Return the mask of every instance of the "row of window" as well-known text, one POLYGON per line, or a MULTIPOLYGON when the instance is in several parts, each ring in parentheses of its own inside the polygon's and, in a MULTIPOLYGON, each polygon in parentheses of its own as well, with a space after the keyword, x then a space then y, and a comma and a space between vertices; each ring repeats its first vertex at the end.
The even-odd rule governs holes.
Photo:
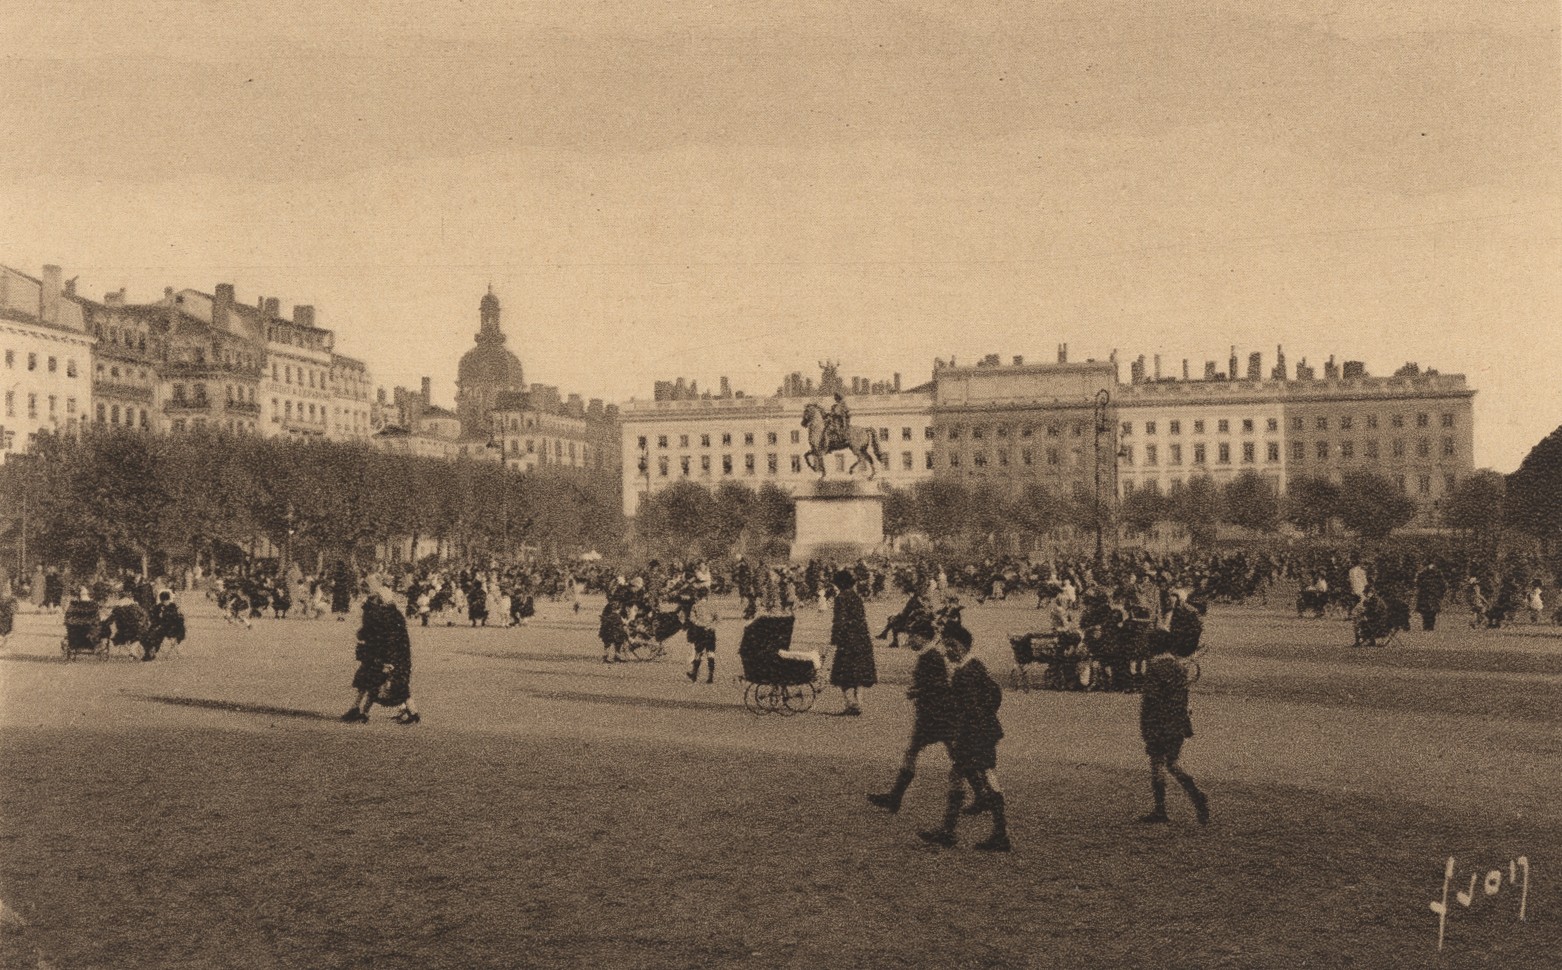
MULTIPOLYGON (((36 420, 39 416, 40 396, 36 393, 27 393, 27 418, 36 420)), ((5 393, 5 416, 9 418, 16 418, 16 392, 8 389, 5 393)), ((46 395, 47 413, 51 418, 58 414, 59 398, 55 395, 46 395)), ((65 414, 74 416, 77 412, 77 401, 75 397, 65 397, 65 414)))
MULTIPOLYGON (((552 455, 557 460, 563 460, 566 454, 571 463, 577 458, 577 442, 560 439, 552 439, 552 455)), ((522 452, 523 441, 512 438, 505 442, 504 449, 507 456, 519 456, 522 452)), ((529 438, 524 440, 524 454, 538 454, 537 439, 529 438)), ((589 460, 590 456, 589 446, 579 443, 581 461, 589 460)), ((541 453, 544 457, 548 456, 550 439, 544 437, 541 441, 541 453)))
POLYGON ((307 378, 307 387, 311 389, 326 390, 328 386, 326 372, 317 369, 287 364, 280 365, 276 362, 272 362, 271 369, 272 382, 305 387, 307 378))
MULTIPOLYGON (((1341 441, 1333 450, 1329 441, 1314 441, 1313 455, 1320 461, 1329 460, 1332 454, 1341 459, 1349 460, 1355 457, 1355 441, 1341 441)), ((1415 441, 1415 457, 1432 458, 1432 443, 1430 439, 1422 438, 1415 441)), ((1456 457, 1457 449, 1454 438, 1444 437, 1441 441, 1440 451, 1441 457, 1449 458, 1456 457)), ((1363 442, 1365 458, 1374 459, 1380 457, 1379 443, 1375 438, 1363 442)), ((1391 443, 1391 453, 1394 458, 1403 458, 1407 456, 1407 442, 1403 439, 1393 439, 1391 443)), ((1292 442, 1292 460, 1298 462, 1307 460, 1306 442, 1292 442)))
MULTIPOLYGON (((96 365, 96 376, 100 381, 106 377, 113 380, 126 379, 148 381, 148 373, 146 369, 127 366, 121 371, 120 365, 114 365, 107 367, 101 362, 96 365)), ((71 372, 69 376, 75 376, 71 372)))
MULTIPOLYGON (((696 456, 684 455, 677 458, 677 466, 684 478, 692 475, 696 466, 696 456)), ((656 459, 657 474, 661 477, 670 477, 674 465, 670 456, 661 456, 656 459)), ((697 460, 699 475, 710 476, 713 472, 713 455, 698 455, 697 460)), ((742 457, 743 475, 757 475, 757 455, 745 453, 742 457)), ((900 454, 899 468, 904 471, 913 471, 916 465, 915 453, 903 450, 900 454)), ((767 475, 780 475, 780 456, 774 452, 765 456, 767 475)), ((735 466, 733 454, 720 455, 719 467, 722 475, 733 476, 735 466)), ((788 457, 791 474, 802 474, 805 468, 802 454, 794 454, 788 457)), ((930 470, 934 465, 933 452, 923 452, 923 460, 926 468, 930 470)), ((838 471, 846 471, 846 456, 838 453, 835 458, 838 471)), ((649 474, 647 460, 642 457, 640 467, 642 474, 649 474)))
MULTIPOLYGON (((35 371, 39 368, 40 356, 35 352, 28 352, 26 356, 26 370, 35 371)), ((13 370, 17 364, 17 355, 15 350, 7 349, 4 354, 5 367, 13 370)), ((78 373, 77 364, 75 358, 66 358, 65 367, 66 377, 75 378, 78 373)), ((48 373, 57 373, 59 366, 59 359, 54 356, 46 356, 46 369, 48 373)))
MULTIPOLYGON (((720 447, 733 447, 735 437, 741 437, 742 446, 751 447, 756 444, 756 432, 745 432, 738 435, 728 432, 722 433, 681 434, 677 436, 678 448, 691 448, 693 441, 698 440, 698 447, 705 448, 714 447, 718 438, 720 447)), ((902 426, 899 431, 901 441, 914 441, 913 427, 902 426)), ((659 435, 656 440, 658 449, 668 449, 673 435, 659 435)), ((772 446, 780 444, 778 432, 765 432, 765 444, 772 446)), ((881 444, 891 440, 889 427, 882 427, 877 430, 881 444)), ((792 430, 789 434, 789 444, 800 444, 802 439, 800 430, 792 430)), ((649 437, 641 435, 636 442, 640 451, 648 450, 649 437)), ((924 427, 924 437, 930 441, 935 437, 933 427, 924 427)))
MULTIPOLYGON (((1157 494, 1160 492, 1160 482, 1156 479, 1149 479, 1138 485, 1132 480, 1126 479, 1122 482, 1122 493, 1125 497, 1133 494, 1138 489, 1157 494)), ((1417 475, 1415 483, 1417 494, 1424 496, 1432 494, 1433 475, 1428 474, 1417 475)), ((1450 472, 1442 476, 1444 493, 1453 493, 1457 484, 1457 475, 1450 472)), ((1393 476, 1393 480, 1401 492, 1408 494, 1409 480, 1406 475, 1398 474, 1393 476)), ((1171 479, 1169 487, 1175 489, 1185 484, 1182 479, 1171 479)), ((1277 484, 1271 477, 1271 483, 1277 484)))
MULTIPOLYGON (((1341 415, 1334 421, 1338 430, 1348 431, 1354 428, 1357 415, 1341 415)), ((1318 414, 1314 419, 1314 430, 1327 431, 1331 427, 1330 417, 1318 414)), ((1306 419, 1302 416, 1291 416, 1290 430, 1297 432, 1306 431, 1306 419)), ((1256 419, 1246 418, 1240 420, 1241 433, 1248 434, 1256 432, 1256 419)), ((1424 412, 1415 414, 1415 427, 1430 428, 1431 414, 1424 412)), ((1405 428, 1406 414, 1395 413, 1389 416, 1391 428, 1405 428)), ((1374 430, 1379 427, 1380 415, 1368 414, 1363 416, 1366 429, 1374 430)), ((1231 433, 1231 419, 1216 419, 1216 433, 1223 434, 1231 433)), ((1143 421, 1143 434, 1151 436, 1158 434, 1158 420, 1143 421)), ((1440 415, 1441 428, 1455 427, 1455 415, 1449 411, 1440 415)), ((1192 434, 1205 434, 1207 423, 1205 419, 1192 419, 1192 434)), ((1169 420, 1167 432, 1173 436, 1182 434, 1182 420, 1169 420)), ((1133 421, 1121 421, 1120 434, 1127 437, 1133 433, 1135 425, 1133 421)), ((1265 431, 1272 432, 1279 431, 1279 418, 1265 418, 1265 431)))
MULTIPOLYGON (((1346 461, 1356 457, 1356 441, 1342 441, 1333 446, 1329 441, 1320 440, 1313 443, 1312 453, 1318 461, 1328 461, 1333 455, 1346 461)), ((1232 464, 1233 452, 1231 444, 1222 442, 1215 445, 1215 464, 1232 464)), ((1241 464, 1257 463, 1257 442, 1241 442, 1241 464)), ((1160 451, 1158 445, 1145 445, 1143 451, 1143 465, 1152 467, 1160 464, 1160 451)), ((1290 449, 1292 462, 1302 462, 1308 459, 1308 442, 1292 441, 1290 449)), ((1278 463, 1281 458, 1280 442, 1265 442, 1265 463, 1278 463)), ((1183 463, 1183 445, 1172 444, 1167 447, 1167 464, 1175 466, 1183 463)), ((1192 444, 1192 464, 1201 465, 1208 463, 1208 450, 1205 444, 1192 444)), ((1424 438, 1415 441, 1415 457, 1431 458, 1433 442, 1424 438)), ((1380 444, 1375 438, 1363 442, 1363 457, 1375 459, 1380 457, 1380 444)), ((1135 445, 1127 445, 1120 450, 1124 466, 1135 466, 1138 456, 1135 445)), ((1390 452, 1395 459, 1407 457, 1407 442, 1403 439, 1392 439, 1390 452)), ((1441 440, 1441 457, 1451 458, 1457 455, 1454 438, 1446 437, 1441 440)))

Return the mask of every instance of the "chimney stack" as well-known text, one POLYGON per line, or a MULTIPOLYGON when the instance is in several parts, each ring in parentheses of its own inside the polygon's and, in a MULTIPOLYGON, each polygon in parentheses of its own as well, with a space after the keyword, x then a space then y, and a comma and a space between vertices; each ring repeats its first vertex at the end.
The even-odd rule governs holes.
POLYGON ((279 318, 280 312, 280 303, 279 298, 271 297, 264 300, 264 316, 267 321, 279 318))
POLYGON ((1261 352, 1251 352, 1248 358, 1248 365, 1246 379, 1253 382, 1258 382, 1262 380, 1262 373, 1261 352))
POLYGON ((1013 358, 1013 366, 1019 367, 1024 365, 1024 360, 1023 356, 1019 355, 1015 355, 1013 358))
POLYGON ((427 406, 431 404, 431 377, 424 376, 421 380, 421 397, 424 405, 427 406))
POLYGON ((1057 362, 1060 364, 1065 364, 1068 362, 1067 351, 1067 343, 1066 342, 1058 344, 1058 351, 1057 362))
POLYGON ((727 398, 731 396, 730 382, 728 377, 724 376, 720 378, 720 397, 727 398))
MULTIPOLYGON (((295 305, 293 309, 293 322, 298 325, 311 328, 315 327, 315 314, 313 305, 295 305)), ((276 300, 267 300, 268 305, 275 315, 276 300)))
POLYGON ((1239 378, 1238 369, 1238 358, 1235 345, 1232 345, 1228 362, 1227 380, 1236 382, 1239 378))
POLYGON ((212 325, 216 330, 230 330, 230 314, 235 301, 234 286, 230 283, 220 283, 215 286, 212 307, 212 325))
POLYGON ((901 392, 901 375, 899 371, 893 374, 893 388, 896 393, 901 392))
POLYGON ((1182 361, 1182 380, 1186 381, 1190 380, 1189 360, 1185 358, 1182 361))
POLYGON ((62 289, 62 268, 51 264, 43 267, 40 295, 39 318, 44 323, 54 325, 58 323, 60 302, 62 289))
POLYGON ((103 301, 106 306, 116 307, 123 306, 125 302, 126 292, 125 288, 121 288, 120 290, 106 293, 103 301))
POLYGON ((1154 380, 1158 382, 1162 379, 1162 367, 1160 354, 1155 354, 1153 358, 1153 372, 1154 380))
POLYGON ((1277 345, 1277 361, 1271 375, 1274 380, 1285 381, 1287 376, 1286 369, 1286 360, 1282 345, 1277 345))
POLYGON ((1332 380, 1339 378, 1339 368, 1335 361, 1334 355, 1331 355, 1326 362, 1324 371, 1325 379, 1332 380))
POLYGON ((1215 361, 1206 361, 1204 371, 1204 380, 1209 381, 1216 380, 1218 375, 1217 367, 1215 361))

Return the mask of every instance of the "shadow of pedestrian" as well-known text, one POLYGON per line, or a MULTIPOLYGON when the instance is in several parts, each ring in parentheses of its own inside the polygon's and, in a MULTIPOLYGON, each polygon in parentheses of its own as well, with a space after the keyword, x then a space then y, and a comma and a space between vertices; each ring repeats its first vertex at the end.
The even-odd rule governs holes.
POLYGON ((157 695, 135 695, 144 700, 172 706, 190 707, 239 713, 310 720, 333 721, 338 720, 336 716, 316 711, 272 706, 233 701, 157 695))

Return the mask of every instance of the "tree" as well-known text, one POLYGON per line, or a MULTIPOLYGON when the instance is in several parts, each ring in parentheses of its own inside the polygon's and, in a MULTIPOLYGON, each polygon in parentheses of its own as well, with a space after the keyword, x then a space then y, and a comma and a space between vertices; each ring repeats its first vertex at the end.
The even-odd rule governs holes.
POLYGON ((1507 476, 1505 509, 1509 522, 1520 531, 1550 543, 1562 536, 1562 427, 1559 427, 1532 449, 1515 472, 1507 476))
POLYGON ((1489 469, 1479 471, 1457 484, 1452 494, 1445 502, 1442 513, 1443 525, 1466 532, 1471 538, 1479 536, 1496 536, 1504 521, 1505 515, 1507 482, 1503 475, 1489 469))
POLYGON ((1286 518, 1302 530, 1326 534, 1331 520, 1337 515, 1340 498, 1339 487, 1325 478, 1303 476, 1292 480, 1289 486, 1286 505, 1286 518))
POLYGON ((1170 517, 1170 503, 1164 494, 1157 490, 1141 488, 1125 496, 1120 505, 1120 517, 1130 534, 1141 535, 1149 533, 1155 524, 1170 517))
POLYGON ((1225 520, 1234 525, 1260 532, 1269 533, 1277 529, 1280 517, 1280 504, 1276 487, 1268 480, 1253 471, 1245 471, 1225 486, 1222 493, 1222 503, 1225 520))
POLYGON ((1413 520, 1417 510, 1415 502, 1403 493, 1394 482, 1382 476, 1364 471, 1351 471, 1344 474, 1339 490, 1338 516, 1347 528, 1366 538, 1381 538, 1413 520))
POLYGON ((938 480, 918 482, 913 488, 915 518, 918 529, 936 542, 952 540, 966 531, 970 516, 970 494, 962 483, 938 480))
POLYGON ((1173 488, 1170 503, 1171 518, 1180 523, 1187 529, 1194 545, 1203 546, 1212 544, 1216 537, 1216 529, 1221 517, 1220 491, 1213 479, 1206 475, 1193 477, 1186 485, 1173 488))
POLYGON ((886 537, 892 541, 916 529, 914 495, 908 490, 888 486, 883 509, 883 526, 886 537))

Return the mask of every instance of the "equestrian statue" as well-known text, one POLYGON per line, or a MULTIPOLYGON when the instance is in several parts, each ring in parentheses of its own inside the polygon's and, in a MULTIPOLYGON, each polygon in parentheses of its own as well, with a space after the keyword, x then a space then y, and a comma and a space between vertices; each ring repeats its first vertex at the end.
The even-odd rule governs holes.
POLYGON ((859 465, 867 463, 870 480, 876 477, 877 467, 887 464, 888 459, 880 446, 877 433, 873 428, 862 429, 853 427, 850 422, 850 411, 843 396, 837 391, 834 396, 835 403, 828 412, 816 402, 809 402, 804 409, 801 424, 808 429, 810 449, 804 457, 809 468, 818 472, 822 480, 826 474, 826 459, 829 454, 840 451, 850 451, 856 458, 848 471, 848 475, 854 474, 859 465))

